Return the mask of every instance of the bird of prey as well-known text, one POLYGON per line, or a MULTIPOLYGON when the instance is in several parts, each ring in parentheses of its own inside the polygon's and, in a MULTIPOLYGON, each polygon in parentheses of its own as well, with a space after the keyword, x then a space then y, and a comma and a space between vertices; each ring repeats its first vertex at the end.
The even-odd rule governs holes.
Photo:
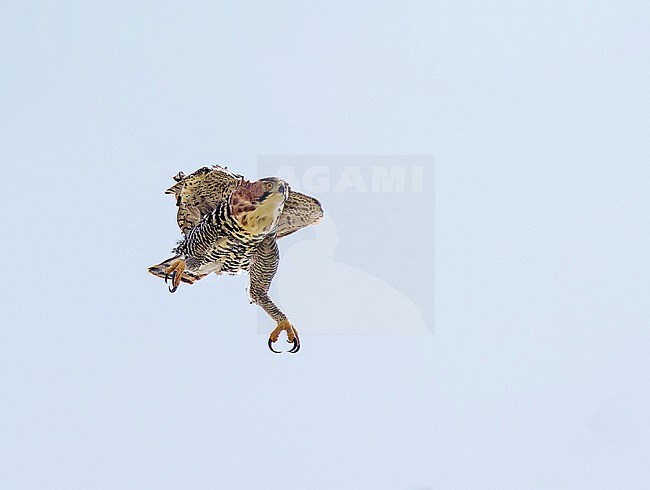
POLYGON ((288 352, 295 353, 301 348, 297 330, 269 296, 269 287, 278 267, 279 255, 277 240, 309 225, 318 223, 322 219, 323 210, 317 199, 292 190, 287 182, 275 177, 268 177, 251 182, 221 166, 202 167, 188 176, 181 172, 173 178, 177 182, 165 192, 176 196, 177 218, 183 237, 173 251, 174 256, 148 269, 151 274, 171 282, 169 291, 175 293, 181 282, 192 284, 209 274, 239 274, 247 270, 250 277, 248 290, 251 303, 257 303, 277 323, 268 340, 269 349, 277 353, 273 346, 282 331, 286 331, 288 341, 294 345, 288 352))

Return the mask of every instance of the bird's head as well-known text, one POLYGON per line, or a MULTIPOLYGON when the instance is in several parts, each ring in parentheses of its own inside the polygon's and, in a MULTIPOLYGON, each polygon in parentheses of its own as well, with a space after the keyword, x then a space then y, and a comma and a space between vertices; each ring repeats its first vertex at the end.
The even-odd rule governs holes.
POLYGON ((289 192, 289 185, 282 180, 274 177, 267 177, 253 182, 243 180, 233 192, 230 199, 231 212, 234 218, 242 228, 252 235, 266 234, 273 230, 277 225, 279 217, 282 211, 289 192))

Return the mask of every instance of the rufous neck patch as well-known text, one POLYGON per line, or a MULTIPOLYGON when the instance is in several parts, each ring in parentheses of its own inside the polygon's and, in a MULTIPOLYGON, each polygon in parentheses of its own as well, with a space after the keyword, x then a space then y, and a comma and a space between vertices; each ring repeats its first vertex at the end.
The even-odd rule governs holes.
POLYGON ((265 191, 264 183, 257 181, 258 182, 242 181, 239 185, 234 191, 232 195, 232 203, 233 205, 235 200, 243 201, 247 201, 253 203, 259 200, 263 195, 265 191))

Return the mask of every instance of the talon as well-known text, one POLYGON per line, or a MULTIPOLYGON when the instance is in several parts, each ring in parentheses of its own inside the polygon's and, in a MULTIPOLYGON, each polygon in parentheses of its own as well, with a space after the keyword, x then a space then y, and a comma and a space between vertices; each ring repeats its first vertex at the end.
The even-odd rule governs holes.
POLYGON ((185 270, 185 264, 184 260, 180 259, 173 262, 165 271, 165 282, 166 285, 171 278, 171 286, 167 289, 169 289, 170 293, 174 293, 178 288, 181 282, 182 278, 183 271, 185 270))
POLYGON ((293 342, 293 347, 287 352, 296 354, 300 349, 300 344, 297 337, 296 337, 293 342))
POLYGON ((298 337, 297 333, 295 329, 288 320, 284 320, 279 322, 275 329, 271 332, 268 343, 269 348, 275 353, 281 353, 273 349, 272 344, 278 340, 279 336, 282 331, 286 331, 287 335, 287 342, 294 345, 286 352, 293 353, 297 353, 300 348, 300 341, 298 337))
POLYGON ((268 346, 271 351, 275 353, 280 353, 283 351, 278 351, 274 350, 272 345, 273 343, 273 341, 270 337, 268 341, 268 346))
POLYGON ((170 293, 174 293, 178 288, 178 285, 176 284, 177 270, 173 271, 171 276, 172 286, 168 287, 170 293))

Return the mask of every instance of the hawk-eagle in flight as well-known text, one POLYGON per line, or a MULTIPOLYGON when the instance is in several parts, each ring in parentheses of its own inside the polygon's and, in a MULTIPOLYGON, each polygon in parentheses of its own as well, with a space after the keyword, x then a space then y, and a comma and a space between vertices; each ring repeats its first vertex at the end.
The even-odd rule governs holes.
POLYGON ((300 349, 300 341, 296 330, 287 317, 272 301, 268 293, 271 282, 278 268, 279 258, 277 240, 309 225, 319 223, 324 213, 318 200, 290 189, 288 183, 276 177, 262 178, 252 183, 222 167, 215 166, 202 168, 187 176, 181 172, 173 179, 177 182, 165 192, 176 196, 177 222, 184 236, 174 250, 174 256, 148 269, 151 274, 171 282, 169 289, 173 294, 182 282, 192 284, 213 272, 217 274, 238 274, 247 270, 250 276, 249 293, 251 301, 261 306, 277 325, 270 335, 267 346, 274 352, 273 346, 282 331, 286 331, 288 341, 294 345, 288 352, 295 353, 300 349))

